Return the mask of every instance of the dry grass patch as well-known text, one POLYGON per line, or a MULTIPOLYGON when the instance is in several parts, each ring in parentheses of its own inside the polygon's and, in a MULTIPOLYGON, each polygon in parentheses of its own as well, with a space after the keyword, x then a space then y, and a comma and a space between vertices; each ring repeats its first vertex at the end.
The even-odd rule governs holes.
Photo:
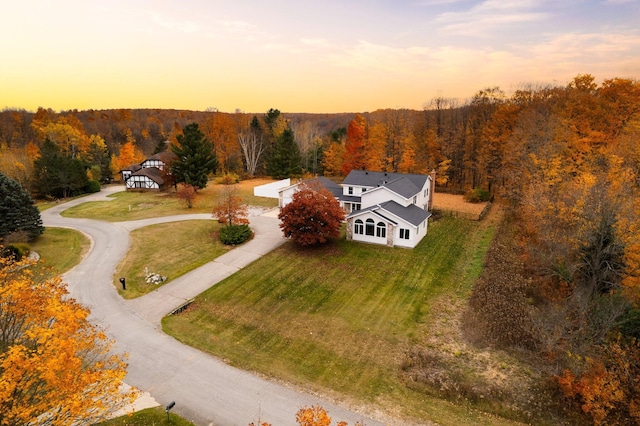
POLYGON ((433 209, 441 212, 446 215, 450 215, 464 219, 468 219, 479 220, 484 211, 487 207, 489 203, 488 202, 476 203, 472 203, 465 201, 463 196, 445 193, 439 193, 437 192, 433 194, 433 209))
MULTIPOLYGON (((137 220, 155 217, 197 213, 210 213, 217 202, 217 197, 222 185, 210 181, 206 188, 198 192, 192 208, 188 208, 181 204, 173 188, 163 192, 119 192, 110 196, 114 200, 89 202, 72 207, 63 211, 61 216, 77 218, 87 218, 112 222, 137 220)), ((272 179, 258 178, 243 181, 234 185, 244 203, 253 206, 269 208, 277 206, 279 200, 253 196, 253 187, 274 181, 272 179)))

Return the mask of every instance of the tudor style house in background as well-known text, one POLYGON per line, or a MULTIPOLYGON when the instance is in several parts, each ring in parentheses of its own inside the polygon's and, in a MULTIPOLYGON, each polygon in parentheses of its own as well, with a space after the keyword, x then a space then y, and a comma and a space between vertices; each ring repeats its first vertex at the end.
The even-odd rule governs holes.
POLYGON ((170 151, 166 151, 154 155, 148 158, 141 163, 132 165, 120 171, 126 188, 126 190, 153 191, 159 191, 165 188, 171 184, 167 178, 168 174, 168 168, 170 164, 175 158, 175 154, 170 151))
POLYGON ((338 198, 347 213, 347 240, 412 248, 416 246, 427 233, 435 181, 434 175, 420 175, 352 170, 342 183, 342 193, 338 198))

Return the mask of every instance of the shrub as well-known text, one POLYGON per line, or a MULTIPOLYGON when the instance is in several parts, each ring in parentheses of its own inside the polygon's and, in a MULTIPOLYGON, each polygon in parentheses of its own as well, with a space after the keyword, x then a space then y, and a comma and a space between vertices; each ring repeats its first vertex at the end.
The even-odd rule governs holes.
POLYGON ((531 316, 531 308, 528 302, 527 293, 529 282, 523 275, 522 267, 510 242, 512 234, 507 231, 504 225, 496 232, 497 236, 493 241, 487 253, 484 271, 474 287, 469 300, 468 311, 463 320, 463 328, 468 339, 503 347, 533 348, 537 342, 537 338, 531 316))
POLYGON ((101 189, 100 182, 96 180, 89 180, 85 188, 86 193, 95 193, 100 192, 101 189))
POLYGON ((28 255, 30 252, 30 248, 28 244, 22 243, 11 244, 6 246, 2 251, 2 257, 13 257, 16 261, 20 261, 23 257, 28 255))
POLYGON ((228 245, 237 245, 242 243, 246 241, 251 238, 252 232, 249 227, 249 226, 245 224, 237 225, 226 226, 221 229, 219 235, 220 240, 223 244, 228 245))
POLYGON ((213 180, 217 184, 227 185, 239 183, 241 180, 240 176, 238 174, 231 172, 229 172, 217 177, 213 180))
POLYGON ((490 193, 482 188, 477 187, 470 190, 465 193, 464 196, 465 201, 473 203, 477 203, 489 201, 491 197, 490 193))

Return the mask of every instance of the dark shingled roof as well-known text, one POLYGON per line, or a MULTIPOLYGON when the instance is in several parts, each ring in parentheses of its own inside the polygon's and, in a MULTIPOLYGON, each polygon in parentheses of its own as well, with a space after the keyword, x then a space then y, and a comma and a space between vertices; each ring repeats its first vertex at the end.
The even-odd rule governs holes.
POLYGON ((343 192, 343 188, 339 185, 331 180, 323 176, 310 179, 303 182, 312 188, 315 186, 319 185, 323 187, 333 194, 337 198, 341 196, 343 192))
POLYGON ((431 213, 417 206, 412 204, 407 207, 402 206, 394 201, 388 201, 380 204, 381 208, 399 217, 415 226, 417 226, 423 222, 431 216, 431 213))
POLYGON ((345 202, 357 203, 361 203, 361 198, 360 196, 348 195, 341 194, 339 197, 339 200, 345 202))
POLYGON ((417 188, 416 193, 424 186, 428 178, 428 175, 408 174, 385 172, 377 172, 361 170, 352 170, 344 180, 342 184, 348 186, 352 185, 357 186, 364 186, 373 188, 384 185, 401 178, 405 178, 412 182, 415 187, 417 188))
POLYGON ((132 176, 145 176, 157 183, 158 185, 162 186, 164 182, 161 172, 158 168, 154 167, 144 168, 139 170, 132 174, 132 176))
POLYGON ((142 168, 140 164, 133 164, 121 170, 120 172, 124 171, 128 171, 135 172, 141 169, 142 168))
POLYGON ((431 213, 420 208, 415 205, 411 205, 407 207, 402 206, 394 201, 388 201, 377 205, 371 206, 360 210, 354 211, 347 216, 347 218, 354 217, 366 212, 372 212, 395 224, 395 222, 384 215, 385 211, 403 219, 405 221, 415 226, 419 225, 431 216, 431 213))
POLYGON ((165 150, 165 151, 158 153, 155 154, 147 158, 145 161, 152 160, 159 160, 165 163, 166 164, 172 162, 177 159, 177 157, 173 151, 169 150, 165 150))
POLYGON ((411 198, 420 192, 421 187, 416 187, 412 181, 406 177, 402 177, 393 180, 383 185, 383 186, 407 199, 411 198))

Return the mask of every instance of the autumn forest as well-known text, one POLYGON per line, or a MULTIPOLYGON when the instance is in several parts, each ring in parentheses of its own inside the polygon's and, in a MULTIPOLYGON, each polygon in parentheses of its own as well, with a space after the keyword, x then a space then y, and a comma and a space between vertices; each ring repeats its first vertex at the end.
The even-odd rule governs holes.
POLYGON ((354 169, 415 173, 436 172, 437 191, 464 194, 477 189, 486 191, 505 214, 489 250, 482 275, 471 294, 463 327, 469 341, 501 348, 529 360, 545 372, 540 394, 553 395, 545 404, 571 418, 599 423, 640 424, 640 268, 640 82, 619 77, 598 83, 592 75, 578 75, 566 86, 523 86, 509 95, 498 87, 482 89, 466 101, 439 97, 426 102, 423 111, 387 109, 364 113, 324 114, 285 113, 275 109, 257 114, 144 109, 51 111, 42 107, 35 112, 6 109, 0 112, 0 172, 20 183, 36 198, 59 198, 90 191, 98 184, 118 180, 118 171, 178 143, 184 127, 194 122, 214 146, 218 174, 230 174, 242 179, 256 176, 293 177, 321 175, 339 178, 354 169), (61 171, 55 185, 47 172, 53 167, 61 171))

